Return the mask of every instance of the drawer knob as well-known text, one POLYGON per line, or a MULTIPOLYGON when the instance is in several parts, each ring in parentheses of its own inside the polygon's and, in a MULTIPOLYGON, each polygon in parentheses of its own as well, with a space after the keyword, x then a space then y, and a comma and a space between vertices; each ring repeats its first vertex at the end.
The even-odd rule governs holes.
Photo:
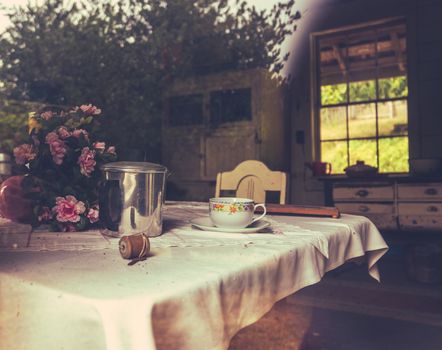
POLYGON ((425 190, 425 194, 428 195, 437 195, 438 193, 438 191, 434 188, 429 188, 425 190))
POLYGON ((358 196, 361 197, 365 197, 370 193, 366 190, 360 189, 362 190, 360 190, 355 193, 357 197, 358 196))
POLYGON ((429 206, 427 209, 428 212, 438 212, 438 207, 434 206, 429 206))
POLYGON ((365 206, 366 205, 361 205, 360 207, 359 205, 359 210, 360 212, 364 212, 364 213, 369 211, 370 210, 369 207, 365 206))

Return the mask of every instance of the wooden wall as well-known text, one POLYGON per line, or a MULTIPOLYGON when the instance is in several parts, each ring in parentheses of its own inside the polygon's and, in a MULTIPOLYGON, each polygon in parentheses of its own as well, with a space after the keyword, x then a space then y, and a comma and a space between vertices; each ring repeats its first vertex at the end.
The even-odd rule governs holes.
POLYGON ((312 136, 310 66, 311 62, 309 38, 311 33, 375 20, 400 16, 405 18, 407 25, 409 100, 409 131, 410 157, 442 157, 442 0, 318 0, 310 2, 299 23, 293 38, 291 61, 288 69, 292 77, 292 81, 288 95, 291 112, 291 154, 291 202, 296 203, 322 205, 324 201, 323 190, 323 183, 313 178, 309 170, 305 168, 304 164, 313 160, 314 149, 312 136), (301 132, 305 133, 305 143, 295 136, 301 132))

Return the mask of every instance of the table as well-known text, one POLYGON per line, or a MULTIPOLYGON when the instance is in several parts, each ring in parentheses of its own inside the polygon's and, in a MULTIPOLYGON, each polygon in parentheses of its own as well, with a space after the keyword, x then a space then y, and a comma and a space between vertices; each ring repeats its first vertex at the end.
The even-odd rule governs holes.
POLYGON ((119 256, 117 240, 105 240, 98 232, 57 234, 41 232, 34 232, 29 247, 15 250, 2 249, 0 255, 0 349, 105 349, 112 350, 151 349, 226 349, 232 337, 242 328, 253 323, 269 311, 274 303, 304 287, 318 282, 325 273, 352 259, 366 260, 369 274, 379 281, 376 263, 388 249, 378 230, 369 220, 361 216, 343 215, 340 219, 284 216, 267 216, 273 230, 267 232, 251 234, 217 233, 192 229, 186 220, 207 214, 207 206, 196 203, 170 203, 164 209, 164 235, 151 239, 151 257, 133 265, 119 256), (95 236, 94 246, 69 245, 69 241, 78 242, 81 237, 95 236), (59 244, 50 244, 49 234, 57 238, 59 244))

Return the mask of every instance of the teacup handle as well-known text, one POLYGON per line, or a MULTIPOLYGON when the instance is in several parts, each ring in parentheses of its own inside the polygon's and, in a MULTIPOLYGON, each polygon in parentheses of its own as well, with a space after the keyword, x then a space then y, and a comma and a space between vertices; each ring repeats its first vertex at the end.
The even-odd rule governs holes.
POLYGON ((266 208, 264 204, 257 204, 254 206, 254 210, 255 212, 256 208, 261 207, 263 208, 263 214, 262 214, 258 217, 253 219, 251 223, 253 223, 263 218, 266 214, 266 208))

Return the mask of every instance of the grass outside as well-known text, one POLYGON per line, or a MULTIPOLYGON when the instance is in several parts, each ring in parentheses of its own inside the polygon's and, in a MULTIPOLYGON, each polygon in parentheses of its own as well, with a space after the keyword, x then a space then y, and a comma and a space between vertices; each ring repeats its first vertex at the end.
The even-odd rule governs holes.
MULTIPOLYGON (((378 166, 376 144, 375 139, 361 140, 352 140, 353 138, 370 137, 376 138, 376 103, 349 106, 349 133, 350 141, 347 146, 346 111, 347 106, 326 108, 321 110, 321 159, 332 164, 332 173, 337 174, 344 173, 344 169, 349 165, 355 164, 359 159, 372 166, 378 166), (343 141, 327 141, 327 140, 343 139, 343 141)), ((389 138, 379 138, 379 169, 380 173, 397 172, 405 172, 409 171, 408 158, 408 128, 407 105, 406 101, 399 101, 378 103, 378 120, 379 136, 393 136, 389 138)))

